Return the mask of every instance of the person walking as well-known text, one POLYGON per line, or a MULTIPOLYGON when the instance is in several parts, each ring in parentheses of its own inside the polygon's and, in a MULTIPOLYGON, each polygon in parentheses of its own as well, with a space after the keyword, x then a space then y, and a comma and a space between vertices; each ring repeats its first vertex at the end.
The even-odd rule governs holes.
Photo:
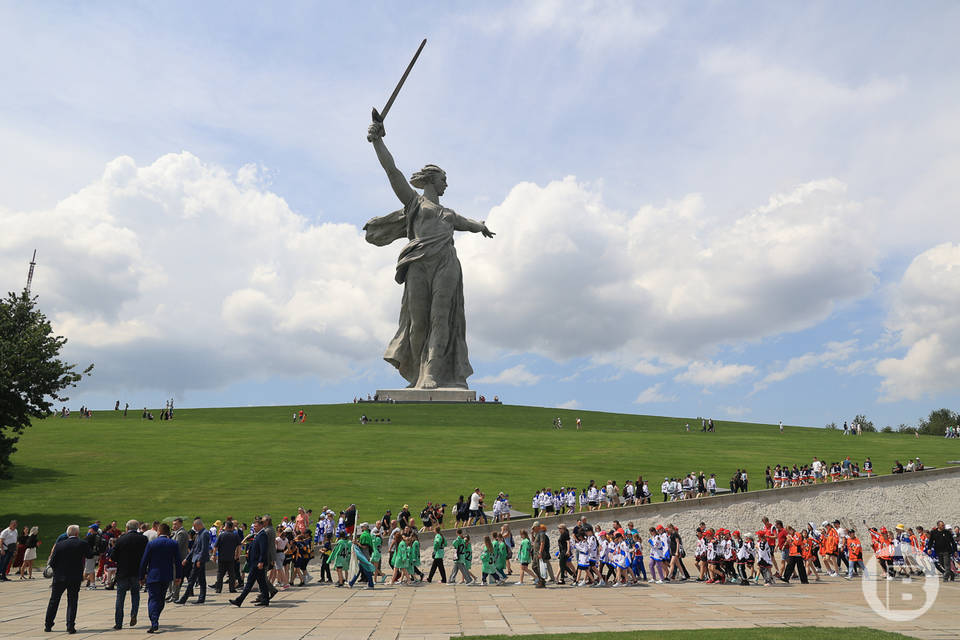
POLYGON ((217 538, 213 546, 217 561, 217 575, 216 582, 211 586, 218 594, 222 591, 224 575, 228 576, 228 586, 231 593, 236 593, 240 581, 238 569, 238 564, 241 540, 236 531, 234 522, 228 518, 221 534, 217 538))
POLYGON ((794 571, 797 571, 801 583, 808 584, 807 574, 803 558, 802 551, 803 544, 802 535, 791 527, 787 527, 787 533, 789 559, 786 564, 784 572, 780 579, 785 583, 789 583, 794 571))
POLYGON ((559 529, 558 544, 558 559, 559 563, 557 584, 565 584, 565 575, 569 573, 573 582, 576 582, 576 573, 573 569, 571 563, 571 536, 565 524, 562 523, 558 525, 559 529))
POLYGON ((70 525, 66 531, 67 537, 56 544, 50 557, 48 564, 54 571, 50 597, 46 613, 44 631, 51 632, 63 593, 67 592, 66 630, 70 634, 76 633, 76 618, 78 610, 79 591, 83 575, 84 564, 87 559, 94 557, 94 552, 85 541, 79 538, 79 525, 70 525))
POLYGON ((537 589, 546 587, 546 577, 548 573, 551 581, 555 581, 553 570, 550 561, 550 541, 546 531, 546 525, 540 524, 537 529, 538 534, 535 546, 537 550, 537 557, 539 561, 536 566, 539 572, 538 575, 539 580, 536 584, 537 589))
MULTIPOLYGON (((183 519, 178 517, 173 520, 171 531, 169 537, 178 545, 178 549, 181 558, 186 558, 189 553, 189 535, 183 527, 183 519)), ((177 572, 177 576, 174 580, 170 581, 169 592, 166 601, 172 603, 179 599, 183 580, 181 572, 177 572)), ((147 536, 149 542, 152 536, 147 536)), ((152 537, 155 539, 156 535, 152 537)))
POLYGON ((441 533, 441 526, 437 525, 434 529, 435 535, 433 546, 433 561, 426 581, 430 584, 434 575, 435 571, 439 571, 441 583, 446 583, 447 579, 443 561, 446 542, 444 537, 441 533))
POLYGON ((126 594, 129 590, 131 603, 130 626, 136 626, 140 595, 139 570, 141 561, 148 541, 146 537, 139 532, 140 523, 136 520, 129 520, 126 524, 126 532, 117 538, 110 558, 117 564, 115 582, 116 588, 115 621, 114 629, 122 629, 124 606, 126 594))
POLYGON ((270 592, 266 577, 266 572, 275 555, 272 537, 266 532, 273 527, 264 526, 271 520, 267 517, 260 521, 255 521, 253 525, 255 536, 249 551, 249 562, 250 570, 247 575, 246 583, 238 598, 229 600, 230 604, 241 607, 244 600, 252 589, 254 582, 257 583, 260 594, 260 600, 254 606, 269 606, 270 592))
POLYGON ((164 522, 158 525, 157 536, 147 544, 140 562, 139 575, 141 582, 146 584, 148 596, 148 614, 151 624, 148 633, 157 633, 160 615, 163 611, 169 586, 173 580, 181 575, 182 562, 178 544, 169 537, 171 532, 170 525, 164 522))
POLYGON ((8 581, 7 574, 8 568, 12 561, 16 552, 18 544, 18 522, 12 519, 8 527, 0 532, 0 581, 8 581))
POLYGON ((210 545, 210 533, 205 528, 201 519, 197 517, 192 524, 195 532, 195 537, 193 545, 187 558, 182 559, 183 566, 189 568, 189 579, 186 591, 176 603, 182 605, 193 595, 194 585, 199 585, 199 597, 195 604, 201 604, 205 602, 206 589, 205 566, 209 559, 210 545))
POLYGON ((943 571, 943 581, 955 581, 955 575, 952 564, 952 557, 957 550, 957 544, 952 532, 946 529, 943 521, 938 521, 937 526, 929 531, 928 538, 926 545, 927 549, 932 550, 936 555, 937 561, 943 571))

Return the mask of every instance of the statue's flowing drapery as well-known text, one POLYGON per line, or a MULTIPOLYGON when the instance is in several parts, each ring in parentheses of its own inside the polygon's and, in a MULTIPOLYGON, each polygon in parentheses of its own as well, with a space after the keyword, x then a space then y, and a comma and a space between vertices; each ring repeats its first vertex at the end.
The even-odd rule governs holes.
POLYGON ((404 285, 398 330, 385 351, 384 359, 395 367, 412 387, 421 388, 427 386, 467 388, 466 379, 474 372, 469 362, 465 336, 465 320, 462 273, 453 240, 455 230, 476 231, 477 224, 418 195, 402 209, 382 217, 373 218, 364 226, 367 241, 378 246, 384 246, 406 236, 409 241, 398 257, 395 280, 404 285))

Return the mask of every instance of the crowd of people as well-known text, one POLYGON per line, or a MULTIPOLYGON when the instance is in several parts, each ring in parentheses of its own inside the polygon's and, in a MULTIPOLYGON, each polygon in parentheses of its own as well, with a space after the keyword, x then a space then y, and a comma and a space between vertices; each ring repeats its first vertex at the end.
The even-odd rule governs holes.
MULTIPOLYGON (((560 585, 621 587, 640 584, 694 581, 710 584, 771 585, 796 579, 803 583, 828 577, 900 578, 941 574, 944 580, 955 580, 957 529, 940 522, 929 530, 922 526, 868 527, 863 541, 855 530, 837 520, 793 526, 763 518, 758 530, 745 532, 701 522, 692 533, 695 540, 689 547, 674 524, 653 524, 645 530, 632 522, 593 526, 588 519, 599 516, 589 503, 573 528, 558 524, 554 550, 545 524, 538 522, 514 535, 508 523, 474 541, 462 526, 449 546, 442 529, 442 505, 430 505, 422 511, 419 531, 406 504, 395 518, 388 509, 379 521, 358 523, 355 504, 338 513, 325 507, 314 524, 309 508, 275 522, 269 515, 255 516, 249 526, 230 517, 206 527, 199 517, 186 529, 183 521, 143 523, 130 519, 122 532, 116 521, 104 526, 92 522, 83 538, 77 525, 71 525, 54 543, 46 563, 53 582, 44 627, 52 629, 62 595, 67 594, 67 630, 75 629, 80 588, 116 590, 115 629, 123 628, 126 596, 131 600, 130 626, 136 625, 141 590, 148 594, 149 632, 156 632, 165 603, 205 603, 208 590, 238 594, 228 602, 238 607, 256 589, 255 606, 268 606, 276 593, 314 581, 310 568, 318 572, 317 583, 349 588, 360 581, 373 590, 376 584, 411 585, 438 580, 445 584, 522 585, 527 576, 538 589, 550 582, 560 585), (863 557, 867 544, 880 564, 880 575, 868 576, 863 557), (216 579, 208 586, 207 562, 216 563, 216 579), (423 552, 427 553, 430 570, 424 574, 423 552), (480 564, 479 576, 474 571, 474 552, 480 564)), ((29 580, 40 539, 36 526, 21 533, 15 520, 2 533, 2 580, 22 547, 19 576, 29 580)))

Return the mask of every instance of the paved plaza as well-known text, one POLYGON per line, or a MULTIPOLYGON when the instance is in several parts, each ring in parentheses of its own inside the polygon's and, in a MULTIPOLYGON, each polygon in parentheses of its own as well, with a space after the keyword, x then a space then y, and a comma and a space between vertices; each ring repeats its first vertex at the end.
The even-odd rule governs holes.
MULTIPOLYGON (((867 604, 860 583, 828 578, 822 583, 764 588, 686 583, 619 588, 580 588, 550 585, 546 590, 525 586, 484 587, 435 584, 407 587, 378 586, 375 590, 337 588, 327 585, 310 585, 278 594, 271 608, 254 608, 250 599, 241 610, 226 602, 231 595, 209 593, 205 605, 168 605, 161 619, 161 631, 168 639, 253 640, 291 640, 307 638, 390 640, 445 639, 452 636, 484 634, 566 633, 608 630, 820 625, 827 626, 866 626, 900 632, 920 638, 960 638, 960 587, 955 583, 940 584, 934 607, 915 620, 895 623, 876 614, 867 604)), ((48 580, 0 583, 0 638, 51 638, 64 633, 65 598, 52 634, 43 633, 43 617, 48 597, 48 580)), ((81 591, 77 638, 107 638, 144 637, 148 624, 145 593, 141 600, 138 627, 113 631, 114 591, 81 591)), ((881 600, 918 608, 924 600, 923 580, 910 583, 875 581, 881 600)))

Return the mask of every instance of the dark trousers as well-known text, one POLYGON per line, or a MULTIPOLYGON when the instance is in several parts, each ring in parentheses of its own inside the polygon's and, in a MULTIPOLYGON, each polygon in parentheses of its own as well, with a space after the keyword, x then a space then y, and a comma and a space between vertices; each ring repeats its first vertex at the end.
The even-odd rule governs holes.
POLYGON ((136 618, 138 610, 140 597, 140 586, 138 577, 126 577, 116 579, 115 625, 121 626, 123 621, 124 606, 126 593, 130 591, 131 611, 131 618, 136 618))
POLYGON ((238 563, 232 559, 218 559, 218 565, 217 578, 214 587, 218 594, 222 589, 224 576, 226 575, 228 579, 229 591, 234 593, 240 583, 240 579, 238 569, 238 563))
POLYGON ((6 551, 0 556, 0 581, 8 580, 7 575, 8 566, 9 566, 15 554, 15 549, 16 545, 10 545, 6 551))
POLYGON ((788 582, 796 569, 800 579, 801 583, 806 584, 808 583, 807 575, 803 559, 799 556, 790 556, 785 569, 782 579, 784 582, 788 582))
POLYGON ((202 561, 199 566, 192 562, 190 569, 190 575, 186 590, 179 600, 183 601, 193 596, 193 591, 194 585, 199 585, 199 600, 204 600, 207 587, 205 573, 205 565, 202 561))
POLYGON ((561 551, 559 561, 559 569, 557 578, 558 582, 563 582, 566 574, 570 575, 571 579, 575 580, 576 576, 576 572, 570 568, 569 562, 566 558, 566 554, 561 551))
POLYGON ((236 600, 241 604, 252 589, 254 582, 257 583, 261 598, 264 602, 268 602, 270 597, 270 589, 267 583, 265 570, 252 565, 248 574, 246 584, 236 600))
POLYGON ((441 577, 441 582, 446 583, 447 580, 442 558, 434 558, 431 567, 427 580, 428 582, 432 580, 434 574, 438 569, 441 577))
POLYGON ((74 582, 60 581, 55 580, 52 584, 51 589, 51 594, 46 613, 45 622, 45 627, 52 627, 56 616, 63 593, 67 591, 67 601, 66 624, 67 629, 71 629, 75 628, 76 619, 78 608, 79 591, 81 582, 79 581, 74 582))
POLYGON ((938 560, 943 569, 943 580, 955 581, 955 575, 952 568, 951 552, 943 552, 941 553, 937 553, 938 560))
POLYGON ((158 627, 160 615, 164 608, 167 591, 169 587, 170 582, 152 582, 146 584, 148 596, 148 616, 151 623, 151 627, 158 627))

